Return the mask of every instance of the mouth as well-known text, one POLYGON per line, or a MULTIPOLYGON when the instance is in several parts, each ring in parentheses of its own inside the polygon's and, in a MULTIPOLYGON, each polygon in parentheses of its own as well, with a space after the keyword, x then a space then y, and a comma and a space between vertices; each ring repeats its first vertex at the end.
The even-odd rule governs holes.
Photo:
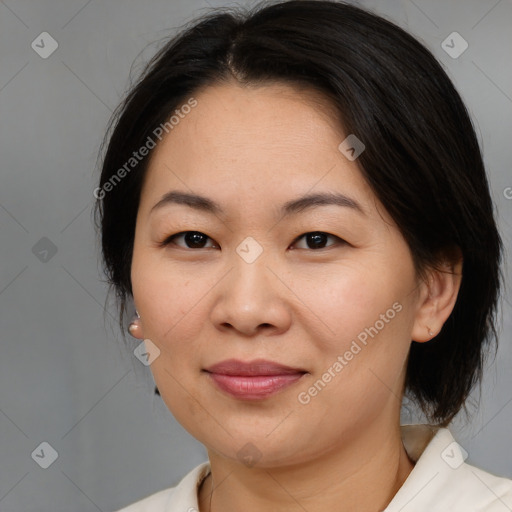
POLYGON ((293 384, 309 372, 300 368, 295 368, 271 361, 263 360, 256 360, 247 362, 231 359, 216 364, 204 370, 215 385, 222 391, 236 398, 246 400, 261 400, 277 393, 293 384))

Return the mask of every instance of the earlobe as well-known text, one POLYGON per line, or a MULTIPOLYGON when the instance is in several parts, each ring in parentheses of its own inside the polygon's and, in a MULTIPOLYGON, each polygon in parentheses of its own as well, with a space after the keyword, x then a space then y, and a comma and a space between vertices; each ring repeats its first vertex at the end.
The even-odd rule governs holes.
POLYGON ((141 321, 140 316, 136 310, 136 313, 132 318, 129 325, 128 329, 130 333, 131 336, 138 339, 144 339, 143 333, 142 332, 141 321))
POLYGON ((435 338, 452 312, 458 296, 462 279, 462 257, 459 250, 459 257, 455 260, 446 261, 441 265, 430 271, 428 282, 422 282, 423 293, 422 292, 411 334, 411 340, 422 343, 435 338))

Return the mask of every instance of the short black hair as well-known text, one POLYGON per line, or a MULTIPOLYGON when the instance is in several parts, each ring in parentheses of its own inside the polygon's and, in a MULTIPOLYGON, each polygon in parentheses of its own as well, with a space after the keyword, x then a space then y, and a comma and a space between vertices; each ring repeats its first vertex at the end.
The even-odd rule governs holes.
POLYGON ((417 273, 424 278, 425 272, 459 249, 463 258, 463 277, 454 310, 432 342, 411 344, 404 389, 433 423, 446 426, 463 406, 467 413, 466 401, 475 384, 480 381, 488 345, 497 340, 496 313, 501 284, 502 241, 497 229, 486 174, 476 134, 464 103, 440 64, 426 47, 394 23, 359 7, 335 1, 296 0, 261 4, 252 9, 217 9, 188 24, 156 53, 114 113, 102 145, 103 160, 100 180, 96 193, 96 225, 101 231, 101 245, 105 274, 116 295, 123 335, 128 300, 133 297, 130 276, 135 226, 142 182, 151 153, 119 181, 119 171, 152 134, 192 94, 207 86, 236 80, 241 84, 283 83, 318 90, 333 104, 333 115, 342 120, 344 133, 356 135, 367 146, 358 159, 363 176, 396 223, 409 246, 417 273))

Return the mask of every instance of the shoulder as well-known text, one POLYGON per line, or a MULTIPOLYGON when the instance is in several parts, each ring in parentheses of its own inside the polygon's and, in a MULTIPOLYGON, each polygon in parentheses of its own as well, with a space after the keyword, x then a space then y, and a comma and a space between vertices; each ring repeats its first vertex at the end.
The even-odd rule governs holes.
POLYGON ((460 467, 460 471, 453 480, 455 489, 458 493, 458 498, 454 495, 459 507, 465 507, 465 510, 471 510, 477 512, 504 512, 512 510, 512 479, 501 477, 464 462, 460 467))
POLYGON ((204 462, 190 471, 175 487, 168 488, 153 494, 117 511, 118 512, 172 512, 176 511, 183 512, 190 512, 198 510, 197 494, 197 488, 210 471, 210 467, 209 462, 204 462))
POLYGON ((426 426, 414 425, 402 429, 409 444, 406 448, 416 462, 415 466, 407 479, 387 508, 385 512, 394 512, 399 510, 403 512, 446 512, 506 512, 512 510, 512 480, 498 476, 467 463, 468 454, 464 448, 456 442, 450 431, 446 428, 430 429, 426 426))

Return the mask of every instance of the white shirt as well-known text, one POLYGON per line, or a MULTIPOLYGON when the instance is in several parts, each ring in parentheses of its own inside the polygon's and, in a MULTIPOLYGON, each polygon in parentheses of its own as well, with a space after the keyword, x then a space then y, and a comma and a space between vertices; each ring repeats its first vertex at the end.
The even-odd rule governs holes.
MULTIPOLYGON (((402 486, 383 512, 512 512, 512 479, 499 477, 468 464, 464 461, 467 455, 463 448, 456 443, 450 431, 446 428, 436 428, 425 425, 401 425, 402 442, 410 458, 415 462, 415 466, 402 486)), ((210 472, 209 462, 204 462, 190 471, 176 486, 156 493, 117 512, 195 512, 199 510, 197 492, 200 485, 210 472)))

